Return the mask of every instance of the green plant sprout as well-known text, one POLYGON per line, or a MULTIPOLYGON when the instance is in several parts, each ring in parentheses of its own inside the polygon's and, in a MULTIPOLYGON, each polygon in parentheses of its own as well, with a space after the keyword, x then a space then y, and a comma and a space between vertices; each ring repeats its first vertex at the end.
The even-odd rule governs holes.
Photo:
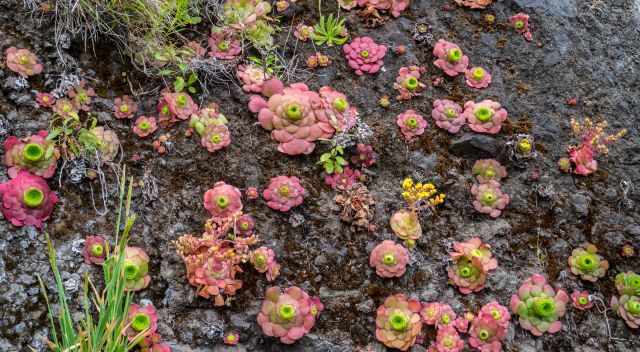
POLYGON ((330 47, 344 44, 348 38, 348 33, 344 25, 346 19, 337 17, 334 18, 332 13, 327 17, 321 15, 319 22, 314 27, 313 39, 316 45, 323 45, 325 44, 330 47))
POLYGON ((317 165, 322 165, 322 166, 327 174, 339 173, 343 173, 343 167, 349 163, 343 158, 344 151, 342 146, 337 146, 328 152, 321 155, 320 159, 317 163, 317 165))

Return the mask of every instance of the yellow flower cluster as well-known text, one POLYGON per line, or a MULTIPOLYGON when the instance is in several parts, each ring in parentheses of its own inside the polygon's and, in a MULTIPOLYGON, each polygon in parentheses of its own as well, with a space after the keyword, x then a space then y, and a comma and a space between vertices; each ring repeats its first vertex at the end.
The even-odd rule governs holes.
POLYGON ((596 149, 600 153, 606 155, 609 150, 607 145, 615 142, 627 134, 627 129, 623 129, 614 134, 608 135, 604 131, 608 127, 608 123, 605 121, 600 121, 595 123, 588 117, 581 123, 572 118, 570 124, 574 134, 583 138, 587 137, 589 141, 596 149))
POLYGON ((438 192, 433 183, 416 183, 410 178, 405 178, 402 184, 402 190, 403 188, 402 196, 411 208, 418 202, 426 199, 430 206, 436 206, 443 203, 446 197, 444 193, 437 194, 438 192))

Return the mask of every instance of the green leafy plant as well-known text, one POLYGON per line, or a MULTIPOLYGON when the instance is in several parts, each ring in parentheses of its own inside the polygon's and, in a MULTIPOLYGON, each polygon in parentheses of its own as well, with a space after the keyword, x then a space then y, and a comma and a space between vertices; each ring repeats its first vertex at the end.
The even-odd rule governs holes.
POLYGON ((54 276, 56 287, 59 309, 55 310, 51 306, 45 286, 40 276, 38 278, 47 305, 50 328, 50 339, 48 343, 50 349, 55 352, 70 352, 74 351, 85 352, 125 352, 134 348, 143 338, 146 331, 143 331, 131 341, 121 332, 126 328, 129 310, 132 300, 132 293, 125 291, 124 254, 136 216, 131 210, 131 202, 133 178, 126 185, 126 168, 124 168, 120 182, 119 207, 116 220, 115 233, 117 248, 113 253, 106 245, 107 259, 103 265, 104 287, 103 291, 98 291, 89 277, 85 274, 83 286, 82 304, 84 315, 78 324, 74 323, 65 289, 58 267, 55 249, 50 238, 46 235, 50 265, 54 276), (124 225, 121 230, 121 223, 124 214, 124 225))
POLYGON ((327 174, 339 173, 343 173, 343 167, 349 163, 343 158, 344 151, 342 147, 338 146, 328 152, 321 155, 320 160, 316 163, 322 166, 327 174))
POLYGON ((319 22, 314 27, 313 39, 316 45, 323 45, 325 44, 330 47, 336 45, 342 45, 348 40, 348 33, 345 26, 344 27, 345 20, 344 18, 340 19, 339 17, 333 17, 333 13, 328 16, 329 17, 321 16, 319 22))
POLYGON ((284 70, 284 65, 283 65, 280 57, 274 52, 270 52, 260 59, 260 57, 252 56, 248 57, 249 61, 255 65, 260 67, 264 72, 269 74, 273 76, 279 76, 284 70))
POLYGON ((54 141, 56 145, 61 151, 62 157, 66 160, 74 159, 79 156, 94 152, 99 146, 100 141, 89 131, 97 126, 97 119, 93 118, 89 118, 83 123, 77 113, 64 117, 59 115, 55 115, 50 124, 48 132, 47 140, 54 141))
POLYGON ((174 92, 179 93, 186 89, 189 93, 196 94, 197 90, 194 85, 198 82, 198 77, 196 72, 191 71, 191 72, 184 76, 179 76, 175 79, 173 84, 174 92), (185 76, 187 77, 185 80, 185 76))

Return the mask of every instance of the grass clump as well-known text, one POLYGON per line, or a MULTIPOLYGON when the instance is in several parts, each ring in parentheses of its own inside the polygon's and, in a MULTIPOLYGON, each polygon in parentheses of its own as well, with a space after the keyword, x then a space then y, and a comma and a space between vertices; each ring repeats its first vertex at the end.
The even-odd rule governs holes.
POLYGON ((73 351, 86 352, 123 352, 134 348, 144 337, 144 331, 131 341, 121 332, 126 329, 129 310, 132 300, 132 293, 125 291, 124 254, 136 216, 130 209, 133 179, 126 186, 126 170, 123 171, 120 183, 119 206, 115 226, 116 250, 111 252, 107 244, 107 258, 103 265, 104 287, 103 291, 98 291, 89 277, 85 275, 81 300, 84 313, 83 317, 78 323, 74 323, 62 279, 57 264, 56 252, 51 240, 47 235, 48 254, 56 286, 59 311, 54 310, 50 303, 44 282, 38 277, 46 301, 51 332, 48 344, 50 349, 55 352, 69 352, 73 351))

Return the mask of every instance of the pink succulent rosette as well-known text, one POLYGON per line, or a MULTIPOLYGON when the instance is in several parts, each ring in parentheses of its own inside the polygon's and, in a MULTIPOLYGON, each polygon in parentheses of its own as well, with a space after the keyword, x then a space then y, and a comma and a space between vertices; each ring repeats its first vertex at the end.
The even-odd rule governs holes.
POLYGON ((507 308, 495 301, 492 301, 482 307, 478 313, 478 316, 486 316, 490 317, 498 323, 505 331, 509 328, 511 316, 507 308))
POLYGON ((241 43, 234 32, 227 30, 219 29, 219 30, 212 32, 208 40, 209 50, 209 56, 224 60, 231 60, 237 57, 241 52, 241 43))
POLYGON ((521 328, 530 331, 533 335, 538 336, 548 332, 552 334, 561 330, 562 324, 559 320, 566 313, 566 305, 569 301, 569 297, 564 290, 555 291, 546 281, 543 275, 535 274, 523 282, 517 293, 511 296, 510 308, 513 313, 518 316, 521 328))
POLYGON ((487 214, 493 218, 498 217, 509 203, 510 201, 510 197, 500 189, 500 185, 497 181, 491 180, 485 183, 472 185, 471 194, 475 197, 473 204, 474 208, 479 212, 487 214))
POLYGON ((253 233, 255 225, 255 219, 251 215, 245 214, 235 219, 234 232, 236 235, 247 236, 251 235, 253 233))
POLYGON ((157 321, 158 319, 156 310, 152 305, 140 306, 136 304, 132 304, 129 308, 127 323, 127 329, 123 332, 128 338, 130 342, 141 336, 150 336, 156 333, 157 329, 157 321))
POLYGON ((427 121, 419 114, 413 110, 407 110, 399 115, 396 122, 400 129, 400 130, 406 141, 411 141, 424 133, 425 129, 428 125, 427 121))
POLYGON ((611 307, 618 316, 623 319, 629 328, 634 329, 640 329, 640 296, 623 295, 619 298, 615 296, 611 298, 611 307))
POLYGON ((600 278, 604 277, 609 267, 609 262, 602 257, 601 255, 597 254, 597 247, 590 243, 586 243, 580 247, 573 250, 571 255, 568 259, 569 270, 575 275, 586 281, 595 282, 600 278))
POLYGON ((230 144, 231 140, 230 133, 226 125, 208 125, 205 129, 201 137, 201 143, 211 154, 221 149, 226 147, 230 144))
POLYGON ((463 111, 460 105, 450 100, 442 99, 434 100, 432 113, 432 117, 439 128, 447 130, 450 133, 454 134, 458 132, 466 122, 466 118, 462 113, 463 111))
POLYGON ((157 122, 155 117, 140 116, 136 120, 133 127, 133 132, 140 137, 143 138, 148 136, 155 132, 158 128, 157 122))
POLYGON ((598 169, 598 164, 594 157, 595 153, 593 147, 589 144, 582 143, 577 147, 571 147, 568 149, 569 159, 574 166, 573 173, 585 176, 590 174, 594 172, 598 169))
POLYGON ((457 330, 452 327, 445 327, 437 330, 436 339, 429 348, 428 352, 462 352, 464 348, 464 342, 461 338, 457 330))
POLYGON ((401 209, 393 214, 390 219, 390 225, 394 233, 400 238, 405 241, 417 241, 422 235, 422 228, 417 213, 413 211, 405 209, 401 209))
POLYGON ((463 53, 459 46, 455 44, 442 39, 440 39, 435 45, 433 51, 433 55, 438 58, 434 61, 434 65, 443 70, 445 74, 453 77, 465 72, 466 72, 469 62, 469 58, 465 55, 463 53))
POLYGON ((275 280, 278 276, 280 271, 280 266, 276 260, 274 251, 271 249, 263 246, 253 251, 249 259, 251 263, 258 272, 262 273, 266 273, 267 280, 270 282, 275 280))
POLYGON ((265 335, 279 338, 281 343, 288 344, 292 344, 308 333, 314 327, 317 318, 312 313, 312 306, 311 297, 304 291, 297 287, 290 287, 282 291, 278 286, 268 288, 265 293, 265 299, 262 305, 261 310, 258 314, 257 320, 265 335))
POLYGON ((190 96, 186 93, 174 93, 164 92, 163 97, 167 104, 172 116, 173 116, 180 120, 185 120, 189 119, 191 115, 197 113, 198 109, 197 105, 190 96))
POLYGON ((257 188, 255 187, 248 187, 245 192, 246 197, 251 200, 254 200, 258 198, 259 196, 259 192, 257 188))
POLYGON ((238 344, 240 337, 239 333, 235 331, 233 331, 225 333, 223 340, 224 344, 233 346, 238 344))
POLYGON ((408 67, 402 67, 399 69, 399 73, 394 84, 394 87, 398 92, 397 100, 409 100, 414 97, 422 95, 420 94, 426 87, 426 85, 419 81, 420 77, 427 70, 423 67, 417 66, 410 66, 408 67))
POLYGON ((519 13, 509 18, 510 22, 514 29, 519 33, 528 41, 532 41, 532 35, 529 24, 529 15, 523 13, 519 13))
POLYGON ((475 162, 472 168, 472 173, 476 178, 479 183, 485 183, 492 180, 499 181, 503 178, 507 176, 506 168, 494 159, 480 159, 475 162))
POLYGON ((398 294, 387 297, 383 305, 378 307, 376 319, 376 339, 388 347, 406 351, 414 345, 418 336, 421 332, 422 328, 422 324, 420 314, 421 305, 419 301, 407 298, 404 294, 398 294))
POLYGON ((484 100, 478 103, 471 101, 466 102, 464 106, 464 110, 463 114, 468 122, 469 128, 476 132, 481 133, 494 134, 498 133, 501 129, 503 122, 506 121, 508 114, 506 110, 502 107, 500 103, 490 100, 484 100))
POLYGON ((287 212, 292 208, 297 206, 303 203, 305 191, 300 182, 299 178, 294 176, 290 177, 286 176, 278 176, 271 179, 269 185, 263 192, 263 198, 267 201, 267 205, 272 209, 283 212, 287 212))
POLYGON ((8 176, 14 179, 21 170, 26 170, 37 176, 48 178, 52 177, 55 173, 57 166, 57 162, 60 157, 60 153, 54 142, 47 140, 48 132, 43 129, 36 134, 22 139, 10 135, 5 141, 4 146, 5 153, 4 158, 4 163, 8 168, 8 176))
POLYGON ((452 256, 454 259, 454 265, 448 268, 448 276, 451 283, 458 287, 459 291, 463 294, 468 294, 482 290, 485 285, 488 272, 485 268, 480 257, 474 256, 460 256, 456 257, 452 256))
POLYGON ((114 115, 119 119, 131 119, 134 115, 138 109, 137 105, 127 94, 121 97, 117 97, 114 101, 114 115))
POLYGON ((465 80, 467 85, 472 88, 479 89, 485 88, 489 86, 492 80, 491 74, 482 67, 472 67, 465 72, 465 80))
POLYGON ((351 158, 351 162, 356 165, 360 165, 365 168, 373 166, 376 162, 378 156, 373 149, 371 145, 364 144, 359 142, 356 147, 356 154, 351 158))
POLYGON ((98 149, 100 153, 100 157, 103 162, 108 161, 112 161, 115 157, 119 151, 120 147, 120 142, 118 137, 114 131, 103 126, 97 126, 90 130, 90 131, 97 139, 100 143, 98 149))
POLYGON ((251 111, 258 114, 258 119, 262 127, 271 131, 271 137, 279 143, 278 151, 288 155, 310 154, 314 149, 316 140, 330 138, 336 130, 331 125, 325 104, 319 94, 312 91, 303 83, 296 83, 279 90, 275 90, 275 84, 270 85, 268 91, 263 87, 262 94, 270 97, 268 101, 258 96, 252 96, 248 106, 251 111))
POLYGON ((58 199, 57 195, 50 190, 46 182, 43 178, 33 175, 26 171, 19 171, 15 178, 0 184, 0 198, 2 203, 0 208, 5 218, 14 225, 19 227, 32 225, 39 229, 43 228, 43 222, 49 218, 58 199))
POLYGON ((587 310, 593 307, 594 304, 589 295, 588 291, 582 291, 574 290, 570 296, 572 301, 573 307, 579 310, 587 310))
POLYGON ((456 4, 467 7, 473 9, 484 9, 489 5, 495 0, 455 0, 456 4))
POLYGON ((71 98, 73 103, 78 110, 89 112, 91 109, 92 96, 93 97, 97 96, 93 88, 88 86, 86 81, 82 80, 79 84, 71 89, 67 94, 71 98))
POLYGON ((350 10, 358 6, 358 1, 356 0, 338 0, 339 7, 345 10, 350 10))
POLYGON ((507 330, 496 321, 493 317, 486 315, 479 315, 472 321, 469 333, 469 344, 476 349, 485 352, 502 352, 502 346, 501 342, 506 336, 507 330))
POLYGON ((313 27, 314 26, 310 26, 303 24, 305 23, 299 23, 296 27, 294 32, 294 36, 301 41, 304 42, 308 41, 313 35, 315 31, 313 27))
POLYGON ((426 324, 435 326, 438 322, 443 311, 447 310, 448 305, 443 304, 438 302, 430 302, 428 303, 423 303, 421 307, 420 313, 422 321, 426 324))
POLYGON ((229 218, 238 213, 240 213, 243 207, 241 200, 241 193, 236 187, 229 185, 222 181, 220 181, 215 183, 213 188, 209 189, 204 195, 204 206, 214 218, 229 218))
POLYGON ((243 90, 248 93, 261 93, 263 85, 268 81, 272 79, 272 76, 261 68, 255 65, 238 65, 236 74, 242 85, 243 90))
POLYGON ((151 278, 148 272, 148 268, 150 259, 145 251, 139 247, 127 246, 125 249, 124 270, 125 278, 125 291, 139 291, 146 288, 150 284, 151 278))
POLYGON ((365 73, 373 74, 379 71, 383 64, 383 59, 387 50, 386 46, 377 44, 369 37, 359 37, 352 40, 352 42, 343 46, 343 51, 350 67, 355 70, 356 75, 362 75, 365 73))
POLYGON ((87 236, 85 240, 83 251, 84 262, 87 264, 103 264, 106 258, 107 250, 107 245, 106 241, 103 236, 97 235, 87 236))
POLYGON ((78 112, 76 107, 69 99, 65 98, 61 98, 56 101, 53 107, 53 112, 65 118, 69 118, 77 116, 78 112))
POLYGON ((271 12, 271 5, 269 2, 260 0, 225 0, 223 7, 223 11, 222 18, 227 19, 228 24, 231 28, 242 31, 255 25, 258 20, 263 18, 271 12))
POLYGON ((56 102, 55 98, 52 94, 48 93, 38 92, 36 95, 36 101, 39 107, 44 108, 50 108, 54 106, 56 102))
POLYGON ((6 67, 12 71, 26 78, 30 76, 36 75, 42 72, 43 66, 32 52, 27 49, 18 49, 14 47, 11 47, 5 50, 6 60, 6 67))
POLYGON ((453 323, 453 327, 459 332, 461 333, 465 333, 468 331, 469 325, 469 320, 468 320, 463 316, 456 318, 453 323))
POLYGON ((376 246, 371 253, 369 261, 370 266, 375 268, 378 276, 385 278, 400 277, 405 273, 407 264, 409 259, 409 251, 403 246, 395 243, 392 241, 386 240, 376 246))
POLYGON ((323 86, 317 91, 325 104, 324 115, 326 115, 331 126, 338 132, 344 131, 348 130, 356 124, 358 117, 358 113, 357 109, 349 104, 346 95, 327 86, 323 86))
POLYGON ((347 166, 344 168, 342 173, 334 173, 330 175, 325 175, 325 184, 329 185, 333 189, 344 191, 349 189, 352 186, 359 181, 362 175, 359 170, 354 170, 347 166))
POLYGON ((411 0, 357 0, 358 5, 362 7, 369 7, 374 9, 387 11, 391 13, 393 17, 399 17, 404 10, 409 6, 411 0))
POLYGON ((198 288, 197 294, 201 297, 212 300, 215 306, 222 306, 225 302, 223 295, 234 295, 236 291, 242 287, 242 281, 234 279, 238 268, 227 261, 213 257, 209 257, 203 260, 201 266, 188 266, 188 275, 190 284, 198 288))

